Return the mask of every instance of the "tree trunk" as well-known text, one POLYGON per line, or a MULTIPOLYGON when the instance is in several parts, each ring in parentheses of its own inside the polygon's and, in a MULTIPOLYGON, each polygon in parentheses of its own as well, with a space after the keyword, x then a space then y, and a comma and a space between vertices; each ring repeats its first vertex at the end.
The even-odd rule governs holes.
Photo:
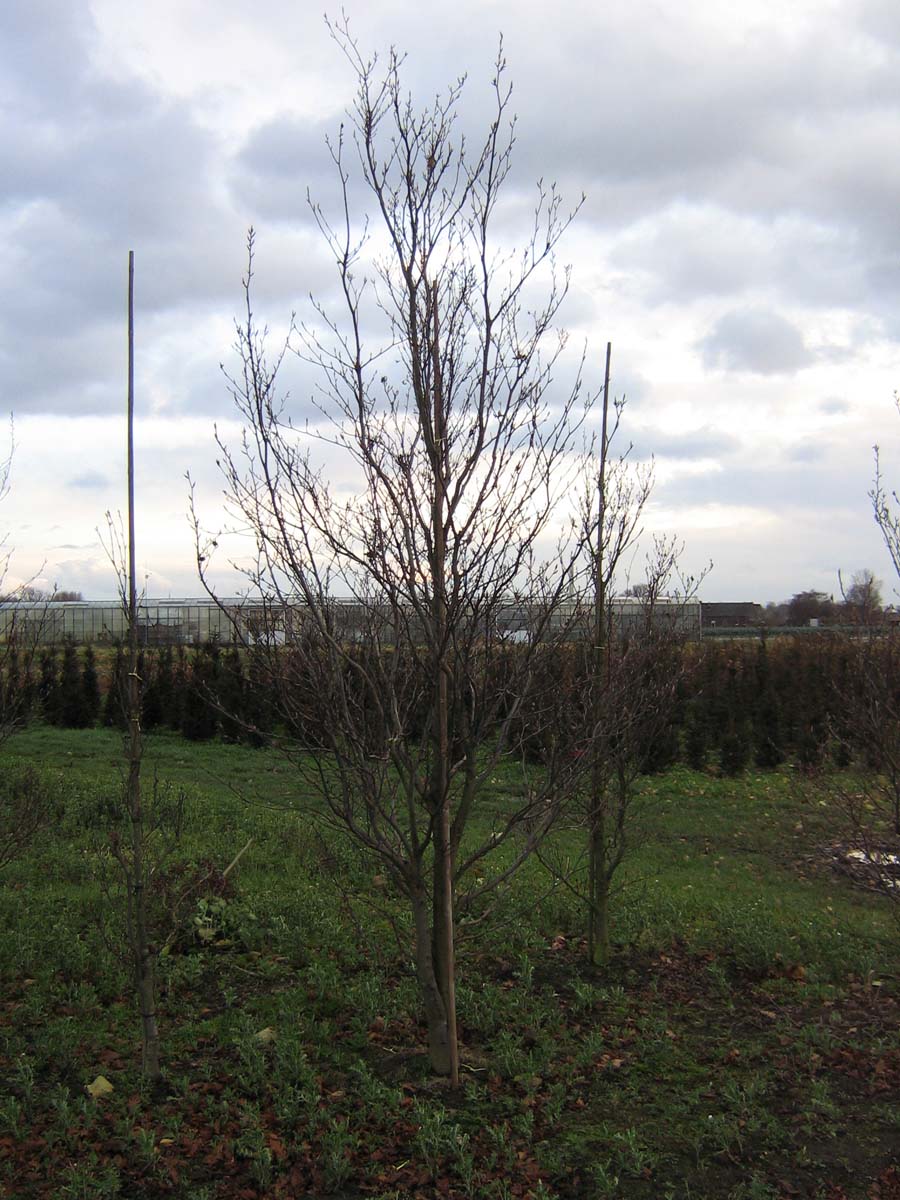
POLYGON ((454 1085, 459 1084, 458 1045, 456 1026, 454 921, 453 888, 453 855, 449 831, 449 804, 444 804, 440 823, 435 835, 435 855, 433 875, 433 931, 432 942, 435 977, 442 999, 446 1016, 451 1060, 448 1072, 454 1085))
POLYGON ((609 880, 606 858, 605 804, 606 800, 605 778, 607 765, 603 760, 604 746, 599 729, 604 718, 604 690, 608 684, 608 650, 606 632, 606 581, 604 571, 604 548, 606 505, 606 466, 609 441, 608 430, 608 410, 611 346, 607 343, 598 481, 597 532, 594 558, 593 701, 593 734, 590 813, 588 837, 589 874, 588 893, 588 959, 593 966, 605 966, 609 960, 609 880))
POLYGON ((451 836, 450 790, 450 723, 448 646, 447 629, 445 517, 447 480, 447 455, 444 404, 440 370, 438 292, 436 283, 431 288, 433 399, 433 445, 431 454, 434 488, 432 515, 433 561, 432 570, 435 689, 433 719, 432 810, 435 816, 435 830, 433 951, 437 985, 443 1001, 450 1058, 449 1071, 454 1087, 459 1081, 458 1049, 456 1025, 453 884, 453 854, 451 836))
POLYGON ((416 942, 415 946, 417 977, 425 1010, 428 1033, 429 1055, 432 1068, 438 1075, 452 1075, 453 1058, 447 1012, 436 975, 432 945, 432 931, 429 927, 427 900, 419 891, 412 898, 416 942))
MULTIPOLYGON (((162 1076, 160 1057, 160 1042, 155 1005, 155 976, 153 951, 145 936, 140 937, 136 956, 137 962, 137 989, 141 1015, 142 1041, 142 1069, 145 1077, 152 1081, 159 1080, 162 1076)), ((146 925, 146 917, 139 918, 139 924, 146 925)))
POLYGON ((605 814, 602 808, 593 812, 591 819, 589 855, 588 945, 588 958, 593 967, 602 967, 608 965, 610 958, 609 906, 609 878, 606 859, 605 834, 605 814))

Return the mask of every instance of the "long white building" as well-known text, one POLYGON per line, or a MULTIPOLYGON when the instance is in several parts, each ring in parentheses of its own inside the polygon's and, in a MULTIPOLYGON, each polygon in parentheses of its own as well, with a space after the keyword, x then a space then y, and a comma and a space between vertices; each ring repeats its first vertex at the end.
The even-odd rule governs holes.
MULTIPOLYGON (((302 623, 303 602, 264 605, 262 601, 232 596, 217 603, 207 598, 142 599, 139 604, 139 640, 146 645, 191 644, 215 639, 225 643, 262 637, 288 642, 302 623)), ((27 643, 55 644, 69 639, 77 643, 113 644, 126 638, 127 620, 122 605, 108 601, 8 602, 0 606, 0 641, 8 641, 13 636, 27 643)), ((701 607, 698 600, 661 599, 655 602, 652 620, 676 627, 688 637, 701 636, 701 607)), ((526 601, 512 601, 500 611, 494 630, 514 641, 528 638, 539 615, 538 607, 526 601)), ((358 640, 365 636, 366 610, 354 600, 337 599, 334 610, 348 640, 358 640)), ((614 624, 621 629, 647 621, 647 610, 640 600, 616 599, 609 603, 614 624)), ((574 604, 561 606, 553 621, 572 621, 573 627, 588 632, 591 614, 586 608, 581 615, 574 604)))

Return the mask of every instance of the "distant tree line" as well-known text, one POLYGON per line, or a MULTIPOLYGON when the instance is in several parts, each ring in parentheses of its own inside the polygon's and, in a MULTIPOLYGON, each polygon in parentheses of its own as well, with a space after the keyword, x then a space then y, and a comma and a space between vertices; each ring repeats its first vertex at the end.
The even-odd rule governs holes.
POLYGON ((790 599, 778 603, 769 602, 761 612, 761 623, 771 627, 784 626, 801 627, 815 622, 821 625, 869 625, 878 623, 884 619, 884 603, 881 583, 870 570, 864 569, 854 573, 845 587, 842 582, 837 595, 811 589, 795 593, 790 599))
POLYGON ((54 589, 48 590, 32 585, 27 585, 16 590, 0 594, 0 604, 55 602, 78 602, 84 599, 82 592, 68 589, 54 589))

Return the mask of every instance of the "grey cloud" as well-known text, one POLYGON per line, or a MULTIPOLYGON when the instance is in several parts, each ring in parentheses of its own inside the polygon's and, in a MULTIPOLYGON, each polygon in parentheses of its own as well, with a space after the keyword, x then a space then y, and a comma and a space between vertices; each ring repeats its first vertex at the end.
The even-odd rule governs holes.
POLYGON ((5 79, 5 101, 17 120, 4 123, 0 138, 0 395, 18 411, 106 411, 121 404, 127 249, 135 249, 139 357, 155 313, 183 323, 186 311, 196 318, 219 306, 229 291, 239 307, 243 230, 223 207, 217 194, 217 140, 194 122, 189 110, 162 103, 144 84, 105 77, 94 59, 95 33, 89 14, 69 4, 42 0, 26 4, 14 1, 3 10, 10 37, 0 40, 0 78, 5 79))
MULTIPOLYGON (((337 140, 340 120, 312 122, 287 114, 283 114, 254 130, 230 166, 229 183, 236 201, 268 220, 315 226, 307 199, 322 205, 326 212, 333 211, 341 200, 336 167, 332 162, 326 139, 337 140)), ((351 167, 355 165, 356 155, 352 144, 346 149, 351 167)), ((357 173, 351 169, 354 179, 357 173)))
POLYGON ((827 446, 823 443, 807 437, 789 449, 788 456, 790 460, 801 464, 822 462, 825 458, 827 453, 827 446))
POLYGON ((110 479, 99 471, 91 470, 67 480, 67 486, 71 488, 86 490, 103 490, 110 486, 110 479))
POLYGON ((742 221, 715 209, 678 205, 635 226, 614 245, 612 261, 623 270, 638 268, 651 282, 645 290, 649 298, 658 302, 678 297, 681 302, 699 297, 733 294, 766 279, 771 237, 748 221, 742 221))
POLYGON ((709 334, 697 344, 705 366, 732 371, 742 371, 763 375, 795 372, 813 362, 813 356, 805 344, 803 336, 798 328, 780 314, 761 310, 746 309, 729 311, 719 319, 709 334))
MULTIPOLYGON (((209 414, 221 419, 240 419, 231 391, 229 376, 233 379, 240 379, 241 364, 236 352, 230 351, 214 362, 211 356, 198 358, 180 382, 183 389, 182 398, 176 398, 175 409, 209 414)), ((275 389, 278 399, 284 406, 284 415, 297 424, 316 419, 318 411, 315 406, 322 383, 322 373, 290 350, 284 357, 278 372, 275 389)), ((268 357, 271 365, 280 347, 273 339, 269 344, 268 357)))
POLYGON ((900 286, 900 276, 881 263, 876 288, 858 239, 796 216, 770 218, 738 213, 716 204, 676 202, 626 230, 614 243, 611 258, 621 271, 636 274, 641 295, 652 304, 689 301, 777 288, 780 295, 814 308, 832 305, 847 307, 869 304, 874 289, 886 298, 900 286))
MULTIPOLYGON (((558 120, 559 112, 534 85, 526 95, 523 126, 532 130, 540 122, 540 142, 568 172, 576 160, 593 169, 598 183, 646 179, 669 185, 668 194, 692 195, 691 182, 712 182, 703 175, 768 157, 772 132, 813 110, 823 117, 850 104, 863 106, 881 89, 897 95, 889 66, 874 67, 870 56, 849 54, 841 24, 822 22, 805 37, 793 38, 770 27, 762 37, 720 38, 692 25, 689 12, 658 13, 654 27, 635 39, 633 28, 609 9, 595 9, 591 14, 573 13, 570 19, 552 16, 561 59, 577 65, 561 77, 555 99, 569 119, 556 130, 541 127, 558 120), (592 49, 603 62, 604 70, 592 70, 592 49)), ((516 47, 526 60, 531 56, 525 47, 516 47)))
POLYGON ((583 219, 607 231, 641 230, 622 245, 618 264, 647 271, 659 298, 724 295, 767 283, 811 306, 871 307, 874 295, 890 314, 900 289, 896 218, 900 171, 894 148, 900 138, 900 57, 897 46, 852 36, 852 16, 840 8, 795 32, 770 25, 741 39, 713 33, 684 9, 658 13, 654 28, 640 38, 613 9, 552 15, 558 56, 573 68, 558 77, 550 99, 539 81, 545 50, 525 43, 527 29, 510 41, 512 62, 524 64, 520 177, 542 175, 560 180, 568 191, 589 193, 583 219), (604 69, 591 69, 593 47, 604 69))
POLYGON ((66 590, 70 589, 80 591, 88 599, 115 595, 117 583, 114 566, 100 557, 86 557, 57 560, 48 564, 43 576, 49 580, 52 576, 53 585, 66 590))
MULTIPOLYGON (((657 11, 653 25, 636 37, 632 23, 617 9, 575 4, 565 10, 524 9, 505 36, 520 123, 511 184, 513 201, 498 212, 502 223, 521 224, 534 178, 557 179, 571 202, 585 189, 589 198, 579 221, 628 236, 615 253, 623 272, 646 271, 652 300, 734 294, 767 284, 805 305, 867 308, 874 293, 891 313, 900 285, 896 247, 897 175, 895 147, 900 135, 900 57, 880 41, 877 27, 858 38, 847 38, 848 14, 839 9, 795 30, 757 23, 739 37, 715 28, 689 10, 657 11)), ((445 30, 449 61, 471 68, 462 111, 467 130, 483 129, 490 36, 480 42, 477 55, 463 37, 473 6, 462 5, 445 30)), ((415 20, 407 33, 414 50, 408 67, 419 85, 438 67, 426 46, 417 45, 415 20)), ((891 12, 875 3, 869 19, 891 12)), ((274 127, 267 143, 274 151, 278 141, 274 127)))
MULTIPOLYGON (((27 412, 103 412, 120 408, 125 365, 122 325, 90 320, 71 331, 41 324, 20 339, 12 339, 0 348, 0 396, 3 406, 21 414, 27 412)), ((10 335, 0 320, 0 330, 4 339, 10 335)))
POLYGON ((836 397, 823 400, 819 405, 819 410, 827 415, 842 415, 851 411, 851 405, 845 400, 836 397))
POLYGON ((779 514, 792 510, 821 515, 823 536, 833 513, 851 513, 867 519, 869 511, 866 490, 871 467, 863 451, 848 453, 844 447, 837 449, 830 443, 809 440, 806 445, 808 458, 785 456, 784 460, 758 464, 740 460, 731 462, 725 472, 680 476, 658 484, 654 492, 654 503, 663 507, 669 506, 718 504, 767 509, 779 514))
POLYGON ((640 459, 646 459, 652 456, 677 460, 719 459, 733 455, 741 448, 739 438, 717 430, 705 427, 680 434, 674 434, 651 428, 642 428, 636 431, 633 438, 635 456, 640 459))
POLYGON ((616 349, 614 345, 611 375, 611 389, 612 395, 624 401, 628 412, 639 411, 642 402, 650 396, 652 391, 650 383, 640 370, 631 364, 626 357, 624 363, 617 362, 616 349))
POLYGON ((893 43, 896 50, 900 53, 900 10, 892 0, 861 0, 857 9, 862 26, 872 38, 878 41, 893 43))
POLYGON ((94 33, 94 26, 89 12, 63 0, 8 0, 3 9, 3 36, 0 40, 0 61, 7 92, 27 95, 39 113, 54 110, 61 99, 66 106, 80 105, 85 89, 85 67, 94 33), (51 93, 43 85, 54 80, 55 86, 51 93))

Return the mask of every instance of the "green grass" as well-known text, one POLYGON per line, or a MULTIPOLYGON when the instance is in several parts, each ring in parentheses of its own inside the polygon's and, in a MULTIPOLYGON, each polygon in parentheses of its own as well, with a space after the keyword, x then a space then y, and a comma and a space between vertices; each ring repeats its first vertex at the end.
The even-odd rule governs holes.
MULTIPOLYGON (((819 849, 835 837, 834 814, 786 771, 725 780, 680 769, 643 782, 639 819, 614 914, 615 960, 600 977, 585 969, 579 910, 533 860, 502 897, 492 923, 460 940, 458 995, 465 1082, 457 1092, 428 1077, 405 910, 378 881, 378 867, 332 836, 326 862, 297 801, 293 771, 276 753, 158 735, 148 741, 146 788, 157 774, 169 819, 180 830, 174 860, 225 867, 252 837, 229 894, 193 901, 159 967, 167 1091, 156 1096, 140 1081, 138 1031, 126 964, 115 955, 115 908, 100 884, 112 878, 105 843, 111 803, 121 787, 121 738, 108 731, 67 732, 35 726, 3 747, 0 768, 36 763, 61 793, 58 825, 0 878, 0 1195, 201 1199, 309 1195, 500 1197, 717 1197, 733 1200, 786 1196, 869 1198, 877 1178, 886 1195, 900 1142, 897 929, 885 900, 832 875, 819 849), (95 1102, 83 1089, 99 1073, 115 1086, 110 1098, 95 1102)), ((500 771, 482 821, 501 810, 515 782, 500 771)))

